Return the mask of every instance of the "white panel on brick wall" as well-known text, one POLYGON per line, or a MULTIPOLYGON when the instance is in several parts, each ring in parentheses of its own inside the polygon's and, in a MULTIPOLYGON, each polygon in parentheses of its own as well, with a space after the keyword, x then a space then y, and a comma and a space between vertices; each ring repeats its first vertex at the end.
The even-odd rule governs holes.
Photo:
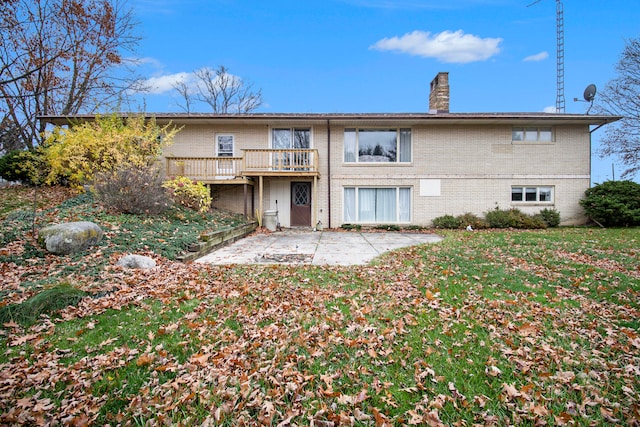
POLYGON ((268 209, 275 210, 276 208, 276 201, 277 199, 278 218, 282 227, 290 227, 290 206, 291 202, 290 195, 290 182, 282 180, 274 180, 270 182, 270 200, 268 209))
POLYGON ((441 179, 420 179, 420 196, 425 197, 437 197, 441 195, 441 179))

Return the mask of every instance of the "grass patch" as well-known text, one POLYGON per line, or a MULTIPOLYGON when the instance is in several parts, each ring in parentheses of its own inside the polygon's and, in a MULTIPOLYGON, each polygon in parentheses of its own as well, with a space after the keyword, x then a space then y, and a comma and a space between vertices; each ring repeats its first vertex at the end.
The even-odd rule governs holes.
POLYGON ((27 327, 33 324, 43 315, 53 316, 58 311, 69 306, 75 305, 88 294, 68 284, 61 284, 52 288, 44 290, 23 302, 16 304, 6 305, 0 308, 0 324, 14 322, 27 327))

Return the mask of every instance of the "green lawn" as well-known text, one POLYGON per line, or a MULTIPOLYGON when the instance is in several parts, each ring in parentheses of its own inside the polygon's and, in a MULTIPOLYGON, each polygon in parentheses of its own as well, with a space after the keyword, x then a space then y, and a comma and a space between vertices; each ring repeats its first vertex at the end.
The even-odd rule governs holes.
MULTIPOLYGON (((530 232, 518 231, 444 232, 444 242, 399 250, 377 259, 370 266, 342 267, 288 266, 203 266, 177 263, 161 256, 158 270, 129 272, 107 267, 99 271, 100 281, 113 291, 62 311, 57 318, 43 318, 28 329, 16 322, 5 323, 0 341, 0 423, 122 424, 379 426, 388 425, 635 425, 639 422, 640 358, 640 229, 611 229, 572 228, 530 232)), ((65 281, 86 288, 83 275, 60 273, 47 284, 65 281)), ((28 296, 4 289, 3 304, 28 296)), ((2 272, 12 268, 11 262, 1 261, 2 272)), ((22 261, 25 274, 30 261, 22 261)))

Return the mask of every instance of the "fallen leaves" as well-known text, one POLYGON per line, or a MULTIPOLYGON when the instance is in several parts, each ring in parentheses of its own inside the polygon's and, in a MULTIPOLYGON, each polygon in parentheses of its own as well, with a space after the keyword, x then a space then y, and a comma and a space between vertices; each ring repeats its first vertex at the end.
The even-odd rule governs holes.
MULTIPOLYGON (((160 259, 161 272, 131 272, 125 277, 119 269, 105 268, 111 291, 62 311, 62 321, 45 320, 27 331, 15 323, 4 324, 5 358, 0 370, 0 423, 35 424, 46 422, 72 425, 123 424, 132 419, 151 424, 369 426, 416 425, 581 425, 609 423, 634 425, 638 421, 640 364, 638 330, 630 327, 638 312, 633 304, 621 305, 590 297, 572 283, 565 286, 562 275, 540 259, 510 255, 483 242, 478 248, 433 246, 426 249, 411 248, 385 258, 378 265, 349 268, 270 266, 212 267, 180 264, 160 259), (124 322, 133 311, 150 314, 129 336, 117 325, 87 347, 85 339, 105 327, 107 314, 124 322), (467 257, 482 266, 469 273, 462 264, 467 257), (507 271, 513 282, 500 282, 492 270, 507 271), (78 323, 78 329, 62 340, 61 328, 78 323)), ((24 295, 13 288, 14 299, 24 295)))
POLYGON ((24 344, 30 341, 36 340, 36 339, 40 338, 40 334, 26 334, 28 335, 24 335, 18 336, 11 340, 9 343, 10 346, 19 346, 24 344))

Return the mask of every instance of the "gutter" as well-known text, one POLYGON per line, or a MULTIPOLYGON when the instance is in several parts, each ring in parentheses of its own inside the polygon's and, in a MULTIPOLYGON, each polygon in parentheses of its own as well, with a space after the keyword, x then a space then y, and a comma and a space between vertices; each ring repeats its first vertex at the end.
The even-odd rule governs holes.
POLYGON ((331 226, 331 160, 330 162, 331 154, 331 134, 330 119, 327 119, 327 166, 328 170, 327 171, 328 193, 328 208, 327 206, 328 212, 328 223, 327 225, 330 230, 331 226))

